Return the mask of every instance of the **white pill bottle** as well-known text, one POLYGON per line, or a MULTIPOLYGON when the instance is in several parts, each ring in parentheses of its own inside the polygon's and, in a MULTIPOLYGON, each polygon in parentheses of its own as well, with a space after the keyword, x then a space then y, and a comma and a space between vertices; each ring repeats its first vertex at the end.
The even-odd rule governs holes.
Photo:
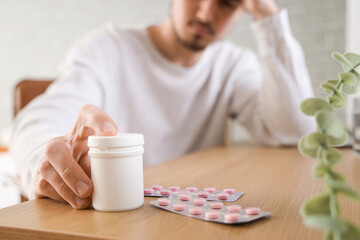
POLYGON ((142 134, 132 133, 121 133, 115 136, 90 136, 88 139, 89 154, 91 161, 91 177, 93 184, 93 193, 92 198, 93 206, 96 210, 103 211, 124 211, 134 209, 142 206, 144 202, 143 169, 144 138, 142 134))

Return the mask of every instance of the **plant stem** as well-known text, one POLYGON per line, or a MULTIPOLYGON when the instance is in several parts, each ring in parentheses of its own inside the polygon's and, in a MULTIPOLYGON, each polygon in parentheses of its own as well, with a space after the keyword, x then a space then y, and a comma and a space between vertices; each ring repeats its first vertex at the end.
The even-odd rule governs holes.
MULTIPOLYGON (((325 184, 327 187, 329 192, 330 210, 331 217, 334 219, 338 219, 340 217, 337 198, 334 190, 331 186, 329 182, 333 180, 332 179, 329 172, 324 176, 325 178, 325 184)), ((341 240, 341 233, 338 231, 333 231, 333 240, 341 240)))
MULTIPOLYGON (((335 88, 336 86, 336 90, 339 90, 340 86, 343 82, 342 78, 336 85, 335 88)), ((333 95, 335 93, 333 90, 333 95)))
MULTIPOLYGON (((336 194, 332 188, 329 188, 330 206, 331 217, 334 219, 338 219, 339 217, 338 204, 336 196, 336 194)), ((334 240, 341 240, 341 233, 338 231, 333 231, 334 236, 334 240)), ((330 178, 326 178, 328 182, 328 180, 330 178)))
MULTIPOLYGON (((329 191, 330 209, 330 213, 332 218, 334 219, 338 219, 339 217, 338 204, 335 191, 334 190, 330 185, 329 182, 331 178, 329 175, 331 174, 329 173, 325 175, 325 181, 329 191)), ((333 90, 331 94, 331 96, 335 95, 336 91, 337 91, 340 89, 342 82, 343 84, 343 79, 340 79, 335 86, 336 90, 333 90)), ((333 231, 333 240, 341 240, 341 233, 338 231, 333 231)), ((327 165, 327 163, 324 163, 323 161, 323 163, 327 165)), ((331 103, 330 100, 329 103, 331 103)), ((331 165, 330 168, 331 170, 331 165)))
MULTIPOLYGON (((340 218, 338 201, 337 200, 336 193, 333 187, 331 186, 330 181, 333 181, 332 175, 332 171, 330 170, 324 175, 325 185, 327 188, 329 192, 329 206, 330 210, 331 218, 336 220, 340 218)), ((333 240, 341 240, 341 232, 339 231, 334 231, 336 230, 332 231, 333 235, 333 240)), ((326 159, 321 159, 322 162, 331 169, 331 165, 328 165, 328 162, 324 160, 326 159)))

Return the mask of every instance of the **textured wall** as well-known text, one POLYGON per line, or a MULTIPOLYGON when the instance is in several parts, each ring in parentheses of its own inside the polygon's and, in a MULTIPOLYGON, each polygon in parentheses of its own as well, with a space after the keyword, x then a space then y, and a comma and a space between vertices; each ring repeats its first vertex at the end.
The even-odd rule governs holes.
MULTIPOLYGON (((105 23, 111 21, 125 27, 135 27, 158 23, 167 17, 170 0, 133 0, 129 1, 119 0, 19 0, 0 0, 0 118, 0 129, 9 124, 12 117, 12 94, 13 88, 17 81, 24 77, 46 78, 58 75, 57 68, 69 47, 90 30, 101 26, 105 23)), ((318 87, 319 83, 336 75, 339 69, 338 64, 330 60, 330 53, 334 50, 343 52, 345 48, 345 1, 341 0, 278 0, 279 5, 288 9, 293 32, 304 48, 311 77, 317 94, 322 94, 318 87)), ((246 16, 236 27, 230 37, 233 41, 246 47, 255 48, 248 26, 251 17, 246 16)))

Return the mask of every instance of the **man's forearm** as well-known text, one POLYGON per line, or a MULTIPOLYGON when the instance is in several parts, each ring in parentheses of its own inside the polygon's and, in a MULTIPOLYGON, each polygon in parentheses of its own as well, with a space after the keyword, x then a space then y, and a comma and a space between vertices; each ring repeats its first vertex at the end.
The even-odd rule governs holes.
POLYGON ((253 23, 254 34, 258 44, 263 72, 263 78, 260 96, 260 105, 262 118, 266 119, 268 128, 277 139, 285 144, 294 144, 300 136, 306 133, 314 127, 314 121, 306 117, 300 112, 299 107, 302 100, 313 95, 313 91, 307 69, 302 48, 292 35, 288 21, 286 11, 282 10, 279 15, 263 20, 265 21, 253 23))

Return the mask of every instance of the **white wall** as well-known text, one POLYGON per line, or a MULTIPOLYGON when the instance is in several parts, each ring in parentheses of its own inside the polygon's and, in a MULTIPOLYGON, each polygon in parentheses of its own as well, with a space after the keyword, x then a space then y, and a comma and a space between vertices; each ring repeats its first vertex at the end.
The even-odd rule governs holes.
MULTIPOLYGON (((11 122, 12 116, 12 95, 13 87, 19 79, 26 77, 43 78, 56 77, 58 73, 57 68, 69 47, 77 40, 83 36, 90 30, 101 26, 107 22, 112 21, 124 27, 141 26, 151 23, 158 23, 167 17, 171 0, 59 0, 0 0, 0 130, 11 122)), ((304 47, 309 69, 317 95, 323 94, 318 87, 319 83, 335 76, 340 67, 330 59, 330 54, 333 50, 344 51, 345 45, 345 1, 339 0, 277 0, 280 6, 288 8, 293 31, 294 34, 304 47)), ((253 39, 249 31, 248 23, 251 17, 246 17, 236 27, 230 37, 234 42, 250 48, 255 48, 253 39)))

